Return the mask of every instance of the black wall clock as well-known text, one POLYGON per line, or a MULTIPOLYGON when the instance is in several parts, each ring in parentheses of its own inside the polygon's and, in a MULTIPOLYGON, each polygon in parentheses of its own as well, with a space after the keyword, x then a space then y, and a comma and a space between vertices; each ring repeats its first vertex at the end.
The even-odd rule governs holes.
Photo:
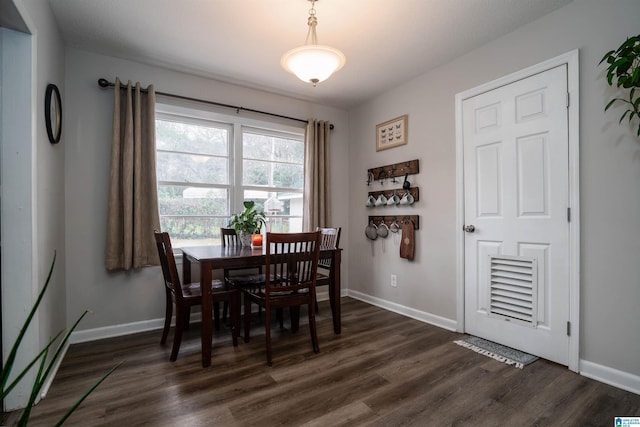
POLYGON ((48 84, 45 96, 45 117, 47 133, 49 140, 52 144, 57 144, 60 140, 62 124, 62 111, 60 94, 58 88, 55 84, 48 84))

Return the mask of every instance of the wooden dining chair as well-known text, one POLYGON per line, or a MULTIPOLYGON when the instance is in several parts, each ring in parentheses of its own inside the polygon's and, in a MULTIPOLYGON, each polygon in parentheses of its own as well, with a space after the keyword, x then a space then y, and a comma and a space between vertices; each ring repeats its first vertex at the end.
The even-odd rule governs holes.
MULTIPOLYGON (((234 273, 231 272, 241 272, 243 283, 249 282, 255 284, 264 284, 264 275, 262 275, 262 267, 248 268, 240 267, 238 268, 223 269, 224 282, 231 286, 238 287, 237 283, 230 279, 234 273), (255 272, 250 272, 255 269, 255 272)), ((225 228, 220 228, 221 240, 221 246, 226 247, 240 246, 241 244, 240 240, 234 228, 225 228)), ((226 301, 223 307, 222 322, 226 319, 228 308, 228 304, 226 301)), ((218 317, 217 310, 216 310, 215 317, 217 322, 218 317)), ((216 308, 219 306, 216 303, 216 308)), ((262 315, 260 311, 259 316, 262 315)))
MULTIPOLYGON (((185 284, 181 284, 173 253, 170 237, 168 233, 154 230, 154 234, 162 268, 166 297, 165 323, 160 344, 165 344, 170 328, 174 304, 175 306, 175 329, 170 361, 176 361, 184 329, 188 328, 191 307, 201 304, 202 299, 201 292, 201 284, 197 282, 185 284)), ((231 328, 233 345, 237 347, 237 340, 240 324, 240 293, 220 280, 213 280, 210 286, 213 304, 223 301, 229 303, 230 308, 231 328)))
MULTIPOLYGON (((339 246, 341 231, 341 227, 332 228, 326 227, 317 227, 316 230, 321 232, 320 250, 325 249, 337 249, 339 246)), ((318 272, 316 276, 316 288, 319 286, 326 286, 330 285, 332 264, 331 258, 319 259, 318 268, 318 272)), ((319 312, 319 307, 317 301, 317 294, 315 297, 315 302, 316 312, 319 312)))
POLYGON ((250 341, 250 310, 252 301, 265 309, 265 326, 267 361, 268 365, 272 366, 271 329, 270 319, 272 311, 289 307, 291 314, 291 329, 294 333, 298 328, 299 310, 301 305, 308 305, 308 317, 313 351, 318 354, 319 350, 315 319, 315 288, 321 235, 321 231, 301 233, 267 233, 267 243, 265 274, 265 286, 247 286, 243 287, 245 315, 244 313, 245 342, 250 341))

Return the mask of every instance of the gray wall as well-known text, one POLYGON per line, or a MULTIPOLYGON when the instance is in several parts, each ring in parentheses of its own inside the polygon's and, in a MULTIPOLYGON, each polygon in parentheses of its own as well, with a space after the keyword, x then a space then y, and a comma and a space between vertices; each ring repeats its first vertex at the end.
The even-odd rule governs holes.
POLYGON ((621 109, 603 113, 603 107, 615 92, 607 86, 602 66, 597 65, 604 53, 619 46, 628 37, 638 33, 640 18, 640 2, 633 0, 600 1, 594 0, 576 0, 567 6, 380 96, 350 111, 349 155, 353 166, 350 173, 349 232, 347 236, 352 251, 365 254, 365 260, 352 257, 349 264, 349 285, 351 290, 435 316, 445 325, 456 320, 456 231, 455 176, 456 172, 454 99, 455 94, 575 49, 579 49, 580 67, 581 275, 581 322, 580 351, 581 367, 587 364, 609 368, 628 374, 637 391, 640 372, 640 312, 637 308, 640 297, 640 228, 637 221, 640 216, 640 145, 631 128, 617 124, 621 109), (398 259, 398 242, 368 242, 363 233, 368 212, 364 205, 367 188, 363 183, 367 168, 419 157, 421 172, 413 179, 420 188, 420 200, 409 211, 420 216, 415 262, 398 259), (409 114, 409 145, 376 153, 373 139, 375 124, 403 114, 409 114), (398 288, 389 287, 390 273, 398 273, 398 288))
MULTIPOLYGON (((16 0, 13 4, 31 35, 6 31, 3 36, 5 58, 3 62, 3 118, 12 117, 3 122, 2 157, 2 182, 3 320, 4 358, 17 334, 48 274, 54 251, 57 251, 58 259, 50 287, 31 326, 22 349, 17 358, 18 365, 27 363, 60 330, 66 328, 66 316, 64 232, 64 168, 63 145, 54 147, 49 144, 46 132, 43 107, 46 87, 49 82, 59 85, 64 105, 64 46, 48 3, 43 3, 39 0, 16 0)), ((7 411, 25 404, 30 388, 22 383, 5 401, 7 411)))
MULTIPOLYGON (((347 179, 347 149, 348 119, 345 111, 180 73, 74 49, 67 49, 66 65, 66 104, 68 120, 65 129, 66 177, 66 230, 68 321, 72 320, 85 308, 90 308, 95 313, 80 324, 79 330, 105 327, 161 319, 164 314, 164 296, 160 267, 144 268, 136 272, 108 273, 104 267, 104 248, 106 236, 106 212, 113 98, 113 90, 101 90, 96 84, 99 78, 139 81, 145 86, 153 82, 157 91, 210 100, 301 118, 313 117, 329 120, 335 124, 331 146, 332 175, 336 189, 347 179)), ((335 224, 347 224, 346 194, 336 190, 332 195, 335 224)))

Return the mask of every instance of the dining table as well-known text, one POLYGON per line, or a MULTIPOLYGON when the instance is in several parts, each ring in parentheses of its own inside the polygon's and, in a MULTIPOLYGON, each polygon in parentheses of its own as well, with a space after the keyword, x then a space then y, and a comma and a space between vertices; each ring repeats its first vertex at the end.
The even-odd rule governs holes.
MULTIPOLYGON (((248 268, 264 266, 266 262, 266 244, 261 247, 209 245, 203 246, 189 246, 181 248, 183 253, 183 283, 191 283, 192 269, 192 264, 200 264, 200 278, 199 283, 211 283, 214 270, 234 268, 248 268)), ((329 298, 332 315, 334 334, 341 334, 341 314, 340 307, 341 287, 340 283, 341 257, 341 248, 321 248, 319 258, 324 259, 331 259, 331 264, 329 290, 329 298)), ((201 309, 202 313, 201 340, 202 366, 207 367, 211 365, 212 336, 213 328, 212 309, 211 286, 206 286, 201 289, 202 299, 201 309)))

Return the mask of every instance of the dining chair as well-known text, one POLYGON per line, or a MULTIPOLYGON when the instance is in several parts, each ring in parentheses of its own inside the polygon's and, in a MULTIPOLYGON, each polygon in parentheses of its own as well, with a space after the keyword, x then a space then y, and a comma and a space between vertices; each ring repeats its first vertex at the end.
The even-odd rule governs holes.
MULTIPOLYGON (((316 230, 321 232, 320 250, 327 249, 337 249, 339 246, 341 231, 341 227, 332 228, 328 227, 317 227, 316 230)), ((330 258, 319 259, 318 266, 318 272, 316 276, 316 290, 318 286, 328 286, 331 280, 330 276, 332 265, 332 259, 330 258)), ((319 312, 319 308, 317 300, 317 295, 315 295, 315 304, 316 312, 319 312)))
POLYGON ((270 319, 272 311, 287 308, 291 310, 291 329, 294 333, 298 328, 299 310, 301 305, 307 305, 310 334, 314 353, 319 353, 319 347, 315 319, 315 287, 321 237, 321 231, 297 233, 267 233, 266 247, 265 286, 247 286, 243 287, 244 301, 244 309, 245 343, 250 341, 250 310, 252 301, 265 309, 265 326, 267 361, 268 365, 272 366, 271 329, 270 319))
MULTIPOLYGON (((201 291, 201 284, 197 282, 185 284, 181 283, 176 265, 169 233, 154 230, 154 234, 162 268, 166 297, 165 323, 160 344, 165 344, 170 328, 174 304, 176 309, 175 318, 175 329, 170 361, 176 361, 184 329, 188 328, 190 315, 190 310, 192 306, 200 305, 202 300, 201 291)), ((237 347, 237 340, 240 323, 240 296, 239 292, 222 281, 217 279, 212 281, 211 286, 212 303, 216 304, 221 301, 228 302, 230 307, 231 328, 233 345, 237 347)))
MULTIPOLYGON (((231 280, 232 272, 237 272, 241 271, 242 281, 246 283, 260 284, 264 284, 264 275, 262 275, 262 267, 255 267, 256 271, 254 274, 246 272, 252 270, 245 267, 240 267, 238 268, 232 268, 224 269, 223 272, 224 280, 228 285, 236 287, 238 285, 231 280)), ((230 228, 220 227, 221 241, 221 246, 225 247, 236 246, 240 246, 241 244, 240 240, 234 228, 230 228)), ((223 307, 222 322, 226 319, 228 307, 228 303, 226 301, 223 307)), ((218 317, 217 310, 214 314, 217 322, 218 317)), ((219 329, 219 323, 216 323, 216 329, 219 329)), ((261 309, 259 309, 259 319, 261 315, 261 309)), ((217 309, 218 304, 214 305, 217 309)))

